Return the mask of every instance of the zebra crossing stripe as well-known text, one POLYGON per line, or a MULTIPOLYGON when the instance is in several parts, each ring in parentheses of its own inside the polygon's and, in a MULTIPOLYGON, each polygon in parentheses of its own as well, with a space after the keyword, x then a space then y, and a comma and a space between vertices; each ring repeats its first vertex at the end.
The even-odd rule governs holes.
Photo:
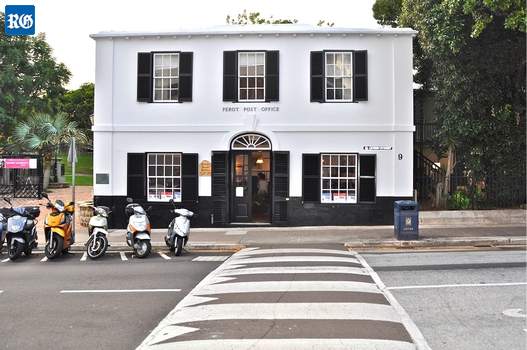
POLYGON ((235 257, 234 259, 236 264, 243 264, 266 263, 289 262, 339 262, 354 263, 359 264, 359 262, 356 258, 352 257, 342 257, 320 256, 293 256, 281 256, 253 258, 239 258, 235 257))
POLYGON ((230 257, 228 256, 199 256, 195 258, 191 261, 209 261, 207 262, 214 261, 224 261, 230 257))
POLYGON ((258 255, 265 254, 284 254, 305 253, 318 254, 322 253, 327 254, 333 254, 337 255, 352 256, 356 254, 350 251, 338 250, 327 249, 295 248, 282 248, 280 249, 261 249, 244 252, 246 251, 238 252, 237 257, 258 255))
MULTIPOLYGON (((312 291, 318 291, 322 292, 327 291, 358 292, 377 293, 381 293, 377 286, 372 283, 348 281, 267 281, 263 282, 254 282, 232 283, 205 285, 194 293, 197 295, 207 295, 231 293, 270 292, 289 292, 312 291)), ((218 283, 216 279, 214 282, 218 283)))
POLYGON ((292 266, 288 267, 278 266, 276 267, 261 267, 230 269, 221 273, 221 276, 240 275, 265 274, 306 274, 310 273, 333 274, 347 274, 370 275, 362 268, 357 267, 335 266, 292 266))
MULTIPOLYGON (((270 349, 291 350, 311 350, 315 349, 334 350, 350 349, 357 350, 369 350, 373 349, 380 350, 416 350, 415 345, 407 342, 390 340, 376 339, 341 339, 323 338, 319 339, 313 338, 305 339, 219 339, 197 340, 169 343, 156 346, 152 344, 155 348, 175 350, 201 350, 205 349, 224 350, 266 350, 270 349)), ((142 345, 137 349, 145 349, 147 345, 142 345)), ((174 337, 166 335, 166 340, 174 337)), ((188 328, 186 327, 177 327, 180 328, 188 328)))
POLYGON ((400 317, 390 305, 363 303, 240 303, 236 304, 225 304, 199 305, 182 309, 176 314, 172 320, 172 324, 179 324, 188 322, 220 320, 267 319, 340 320, 370 320, 392 322, 400 322, 400 317))

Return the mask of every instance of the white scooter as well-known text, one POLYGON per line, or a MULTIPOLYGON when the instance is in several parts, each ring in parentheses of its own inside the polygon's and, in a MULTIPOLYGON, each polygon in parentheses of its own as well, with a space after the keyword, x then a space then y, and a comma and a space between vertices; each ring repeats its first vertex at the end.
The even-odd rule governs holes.
POLYGON ((91 206, 94 211, 94 215, 89 220, 88 228, 89 238, 85 245, 86 247, 87 256, 91 259, 96 259, 104 255, 108 247, 108 221, 107 219, 110 213, 110 209, 105 206, 91 206))
POLYGON ((174 202, 171 198, 169 202, 174 206, 173 212, 177 215, 176 216, 169 225, 167 234, 165 238, 165 244, 169 247, 170 251, 174 252, 176 256, 181 255, 183 247, 187 242, 189 238, 190 230, 190 218, 195 214, 187 209, 176 209, 174 203, 174 202))
MULTIPOLYGON (((126 240, 128 245, 133 248, 135 255, 139 258, 145 258, 151 253, 151 226, 146 212, 141 205, 137 203, 133 203, 133 199, 127 198, 128 205, 125 208, 125 212, 129 219, 127 229, 127 235, 126 240)), ((147 209, 148 211, 151 207, 147 209)))

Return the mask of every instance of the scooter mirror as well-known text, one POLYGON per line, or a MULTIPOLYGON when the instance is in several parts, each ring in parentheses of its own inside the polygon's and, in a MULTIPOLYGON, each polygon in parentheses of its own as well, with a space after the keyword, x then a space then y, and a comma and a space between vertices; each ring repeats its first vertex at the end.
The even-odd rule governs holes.
POLYGON ((133 199, 129 197, 127 197, 126 200, 128 203, 133 203, 133 199))
POLYGON ((48 194, 44 192, 41 193, 41 194, 43 198, 45 198, 49 200, 48 194))
POLYGON ((5 197, 3 198, 5 202, 7 202, 10 206, 11 204, 11 200, 10 202, 9 198, 5 197))
POLYGON ((150 211, 152 208, 152 206, 150 206, 145 210, 150 211))

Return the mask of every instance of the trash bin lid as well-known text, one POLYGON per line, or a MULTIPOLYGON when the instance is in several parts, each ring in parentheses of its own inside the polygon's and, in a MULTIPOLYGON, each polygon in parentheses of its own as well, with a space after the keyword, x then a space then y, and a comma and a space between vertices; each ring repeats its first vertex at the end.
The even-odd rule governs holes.
POLYGON ((417 208, 418 204, 416 201, 410 200, 399 200, 394 202, 394 207, 398 208, 405 207, 413 207, 417 208))

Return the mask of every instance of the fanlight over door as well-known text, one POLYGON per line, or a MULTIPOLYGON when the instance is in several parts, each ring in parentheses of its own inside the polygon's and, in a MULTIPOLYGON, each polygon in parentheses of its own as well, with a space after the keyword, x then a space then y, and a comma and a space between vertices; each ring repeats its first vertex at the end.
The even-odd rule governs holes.
POLYGON ((253 150, 251 149, 260 150, 271 150, 271 143, 269 139, 262 135, 258 134, 245 134, 237 136, 232 142, 231 145, 231 150, 253 150))

